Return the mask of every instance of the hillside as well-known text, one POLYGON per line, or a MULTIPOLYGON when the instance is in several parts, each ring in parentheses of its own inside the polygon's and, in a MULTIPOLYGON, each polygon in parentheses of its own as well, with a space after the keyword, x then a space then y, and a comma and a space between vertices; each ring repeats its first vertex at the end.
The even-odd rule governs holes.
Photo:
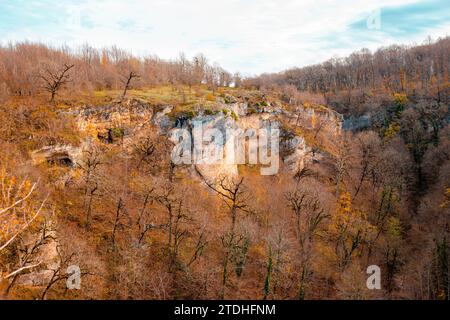
MULTIPOLYGON (((28 43, 0 48, 0 168, 1 193, 0 204, 0 294, 9 299, 411 299, 448 299, 448 233, 450 190, 450 139, 448 99, 448 54, 438 55, 437 70, 418 88, 419 79, 412 79, 406 87, 388 85, 392 92, 372 85, 370 79, 356 82, 316 79, 327 87, 306 85, 302 77, 311 69, 290 71, 269 78, 242 79, 196 56, 191 62, 182 56, 178 60, 138 59, 115 47, 101 52, 88 47, 79 54, 28 43), (230 143, 229 129, 243 133, 244 159, 229 163, 224 156, 213 163, 175 161, 197 152, 195 131, 199 122, 209 135, 202 141, 203 159, 230 143), (382 290, 368 290, 366 283, 368 265, 380 266, 384 273, 382 290), (81 290, 67 290, 68 267, 80 268, 81 290), (276 171, 263 171, 273 165, 276 171), (360 107, 377 102, 364 110, 360 107)), ((427 49, 431 57, 434 48, 448 47, 448 38, 427 49)))

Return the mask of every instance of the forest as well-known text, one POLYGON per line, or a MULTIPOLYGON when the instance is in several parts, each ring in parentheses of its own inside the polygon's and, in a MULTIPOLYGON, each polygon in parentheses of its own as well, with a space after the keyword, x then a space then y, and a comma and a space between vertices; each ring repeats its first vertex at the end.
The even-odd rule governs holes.
POLYGON ((365 48, 345 58, 329 60, 321 64, 253 77, 228 72, 202 55, 166 60, 154 56, 137 57, 115 46, 99 50, 86 44, 80 48, 56 47, 28 42, 0 46, 0 299, 254 299, 261 300, 398 299, 449 300, 450 208, 450 118, 449 107, 450 37, 413 46, 390 46, 371 52, 365 48), (267 121, 279 124, 281 168, 277 175, 261 176, 258 164, 238 164, 233 175, 226 166, 174 165, 171 158, 173 144, 169 133, 175 128, 189 128, 194 120, 247 129, 267 121), (381 287, 372 291, 367 285, 367 268, 376 265, 381 271, 381 287), (70 289, 74 269, 79 276, 79 288, 70 289))

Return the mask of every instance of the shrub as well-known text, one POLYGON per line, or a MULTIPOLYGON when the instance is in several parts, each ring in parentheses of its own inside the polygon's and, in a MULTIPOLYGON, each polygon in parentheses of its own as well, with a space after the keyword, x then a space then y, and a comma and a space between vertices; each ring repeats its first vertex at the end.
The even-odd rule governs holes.
POLYGON ((231 117, 236 121, 238 121, 238 117, 236 113, 233 111, 231 111, 231 117))
POLYGON ((258 112, 255 107, 249 107, 247 111, 247 112, 249 115, 254 114, 258 112))
POLYGON ((196 117, 196 115, 195 111, 191 110, 186 111, 184 114, 183 112, 183 117, 184 115, 187 119, 191 119, 195 117, 196 117))
POLYGON ((207 115, 215 115, 217 112, 214 111, 209 108, 207 108, 204 110, 204 114, 207 115))
POLYGON ((400 124, 399 124, 395 122, 391 123, 389 127, 388 127, 384 133, 384 137, 387 139, 390 139, 396 136, 400 130, 401 129, 400 124))
POLYGON ((395 113, 397 117, 400 117, 401 114, 404 110, 408 100, 405 94, 396 93, 395 95, 394 93, 394 101, 396 108, 395 113))
POLYGON ((223 97, 225 104, 232 104, 233 102, 230 97, 226 96, 223 97))
POLYGON ((122 138, 125 134, 125 132, 123 128, 120 128, 116 127, 111 129, 110 128, 111 135, 115 138, 122 138))
POLYGON ((399 93, 395 93, 394 96, 394 100, 397 105, 402 106, 404 107, 408 101, 406 95, 404 94, 399 93))

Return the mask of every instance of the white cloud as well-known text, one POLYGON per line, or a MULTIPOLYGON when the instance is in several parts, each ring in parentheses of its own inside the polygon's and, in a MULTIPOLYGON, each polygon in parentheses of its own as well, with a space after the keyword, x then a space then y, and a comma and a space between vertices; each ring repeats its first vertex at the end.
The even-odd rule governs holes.
POLYGON ((348 47, 323 50, 323 43, 320 39, 338 32, 346 32, 347 25, 357 19, 368 15, 373 10, 380 7, 406 4, 416 2, 412 0, 370 0, 357 2, 348 0, 335 1, 327 0, 260 0, 256 1, 236 0, 221 1, 211 0, 134 0, 128 1, 112 0, 76 2, 64 1, 54 2, 54 8, 65 15, 64 25, 46 32, 29 29, 18 30, 7 34, 6 40, 38 40, 50 43, 65 43, 71 45, 77 45, 87 42, 97 47, 101 47, 114 44, 127 49, 131 49, 134 54, 156 54, 163 58, 174 58, 181 50, 189 56, 202 52, 212 61, 216 61, 230 71, 241 71, 246 74, 277 71, 291 66, 315 63, 337 54, 345 54, 361 47, 361 43, 348 42, 348 47))

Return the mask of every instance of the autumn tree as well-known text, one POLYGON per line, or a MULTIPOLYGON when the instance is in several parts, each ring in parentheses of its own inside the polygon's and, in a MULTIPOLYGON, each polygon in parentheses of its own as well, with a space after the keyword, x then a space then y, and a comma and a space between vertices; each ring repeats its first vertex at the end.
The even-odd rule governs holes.
POLYGON ((136 73, 132 71, 127 75, 129 76, 125 77, 124 84, 123 92, 121 96, 121 100, 119 101, 123 101, 125 98, 128 90, 131 89, 131 83, 133 79, 140 78, 140 76, 136 73))
POLYGON ((299 273, 299 292, 298 297, 301 301, 305 298, 306 284, 308 280, 310 271, 310 262, 313 245, 320 224, 327 216, 317 195, 298 187, 295 191, 287 192, 285 196, 286 198, 287 204, 294 214, 294 226, 296 238, 299 244, 301 265, 299 273))
MULTIPOLYGON (((0 179, 1 187, 3 191, 0 200, 0 217, 2 221, 0 228, 0 261, 4 258, 3 253, 11 248, 20 237, 25 233, 30 232, 32 228, 42 216, 45 204, 47 199, 40 201, 36 195, 38 183, 34 183, 27 179, 20 180, 16 177, 9 174, 2 168, 0 179)), ((41 264, 41 261, 32 261, 29 259, 25 259, 16 264, 11 264, 6 261, 2 261, 3 266, 0 271, 0 282, 7 280, 15 280, 19 274, 37 267, 41 264)))
POLYGON ((29 270, 39 267, 41 264, 39 255, 45 249, 44 247, 49 243, 56 240, 54 236, 55 234, 50 222, 45 219, 41 219, 44 220, 39 224, 38 229, 36 233, 36 239, 26 242, 23 237, 19 237, 17 246, 19 255, 18 260, 18 269, 14 275, 10 274, 11 279, 8 286, 6 290, 6 294, 8 294, 20 276, 22 271, 29 270))
POLYGON ((373 238, 374 228, 367 220, 366 214, 363 211, 353 208, 351 196, 348 192, 345 192, 340 195, 336 211, 331 217, 331 220, 329 226, 329 235, 334 247, 340 272, 346 268, 357 253, 361 253, 362 248, 373 238))
POLYGON ((85 225, 88 230, 91 226, 92 214, 92 207, 95 196, 99 193, 100 182, 99 169, 102 164, 102 156, 100 151, 98 147, 92 144, 90 148, 85 151, 85 158, 83 162, 78 165, 81 170, 83 174, 84 186, 83 185, 84 203, 84 208, 86 216, 86 221, 85 225))
POLYGON ((185 204, 183 197, 178 194, 172 183, 168 183, 163 189, 160 195, 155 198, 165 209, 167 214, 166 226, 160 226, 167 229, 167 247, 169 254, 169 269, 171 270, 178 261, 178 255, 181 243, 187 234, 186 224, 190 222, 191 220, 188 209, 185 204))
POLYGON ((55 97, 59 90, 63 87, 70 82, 70 77, 69 72, 75 65, 63 64, 65 65, 56 71, 52 71, 47 67, 44 71, 40 73, 39 77, 44 83, 44 89, 51 94, 50 102, 54 102, 55 97))
POLYGON ((42 290, 40 297, 41 300, 45 300, 49 293, 59 284, 68 280, 71 275, 68 271, 70 266, 78 266, 80 269, 80 281, 87 276, 91 276, 94 274, 77 265, 82 263, 75 264, 77 255, 75 252, 69 252, 67 249, 60 245, 57 245, 56 250, 58 259, 58 263, 50 269, 50 276, 42 290))
POLYGON ((222 287, 220 295, 221 300, 225 298, 226 290, 229 278, 229 263, 235 262, 236 272, 239 277, 242 268, 241 264, 245 261, 245 257, 249 244, 249 238, 244 234, 239 233, 237 229, 239 221, 239 217, 243 214, 251 214, 252 210, 249 205, 249 193, 245 189, 243 182, 245 178, 235 179, 226 176, 220 178, 216 183, 203 179, 208 187, 216 193, 229 210, 230 225, 225 233, 221 238, 221 242, 225 252, 223 259, 222 270, 222 287))

